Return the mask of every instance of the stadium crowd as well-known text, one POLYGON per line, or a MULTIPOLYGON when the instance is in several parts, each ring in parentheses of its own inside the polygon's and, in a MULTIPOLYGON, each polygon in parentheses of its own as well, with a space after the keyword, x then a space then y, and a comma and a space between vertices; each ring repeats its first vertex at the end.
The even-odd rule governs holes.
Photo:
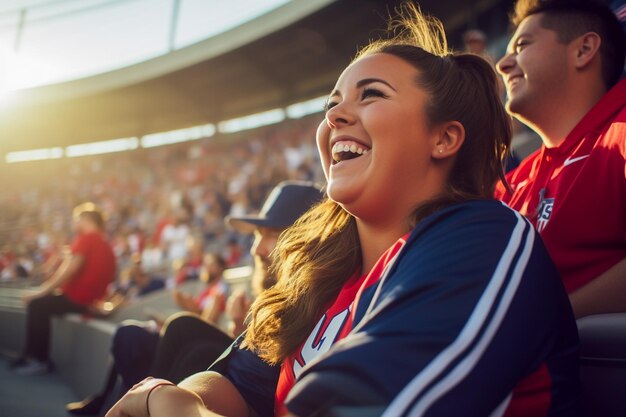
POLYGON ((109 155, 103 155, 39 163, 34 177, 32 167, 7 167, 7 173, 15 180, 6 184, 0 195, 0 280, 8 281, 38 274, 37 265, 46 265, 48 271, 57 263, 72 235, 70 214, 73 207, 84 201, 92 201, 102 209, 106 218, 105 232, 114 246, 119 272, 130 266, 132 254, 141 254, 144 271, 159 273, 160 278, 172 277, 192 253, 194 245, 207 251, 220 253, 226 260, 228 268, 246 262, 251 239, 225 227, 223 218, 228 215, 242 215, 258 211, 265 197, 277 182, 288 179, 320 181, 321 177, 317 153, 312 136, 318 119, 309 117, 255 130, 252 137, 245 136, 234 142, 214 143, 213 139, 109 155))

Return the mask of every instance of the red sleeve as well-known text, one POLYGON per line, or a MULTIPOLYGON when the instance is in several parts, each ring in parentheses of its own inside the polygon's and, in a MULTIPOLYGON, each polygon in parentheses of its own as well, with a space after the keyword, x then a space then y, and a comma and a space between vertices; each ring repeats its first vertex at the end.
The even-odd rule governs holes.
POLYGON ((494 198, 498 200, 502 200, 505 194, 506 190, 506 189, 503 184, 502 181, 498 181, 498 183, 496 185, 494 192, 494 198))

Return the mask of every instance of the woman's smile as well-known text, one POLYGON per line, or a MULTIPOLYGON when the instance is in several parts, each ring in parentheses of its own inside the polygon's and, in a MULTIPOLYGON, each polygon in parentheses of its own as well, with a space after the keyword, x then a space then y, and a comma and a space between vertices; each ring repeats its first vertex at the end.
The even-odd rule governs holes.
POLYGON ((343 141, 343 140, 335 143, 332 147, 331 153, 333 162, 331 163, 334 165, 347 160, 351 160, 359 157, 363 155, 367 155, 369 153, 369 149, 363 145, 357 143, 352 141, 343 141))

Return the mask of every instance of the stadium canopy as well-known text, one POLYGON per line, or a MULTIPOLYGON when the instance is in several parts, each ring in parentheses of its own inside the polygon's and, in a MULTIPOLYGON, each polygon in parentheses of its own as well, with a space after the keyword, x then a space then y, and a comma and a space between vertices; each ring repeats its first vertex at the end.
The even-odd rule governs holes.
MULTIPOLYGON (((327 94, 340 72, 361 45, 380 35, 390 11, 400 0, 14 0, 0 3, 0 61, 0 102, 0 155, 12 151, 73 145, 122 138, 141 138, 147 135, 199 126, 225 127, 224 122, 250 114, 285 108, 291 104, 327 94)), ((477 13, 493 7, 499 0, 431 2, 421 2, 424 9, 443 19, 449 29, 460 26, 477 13)))

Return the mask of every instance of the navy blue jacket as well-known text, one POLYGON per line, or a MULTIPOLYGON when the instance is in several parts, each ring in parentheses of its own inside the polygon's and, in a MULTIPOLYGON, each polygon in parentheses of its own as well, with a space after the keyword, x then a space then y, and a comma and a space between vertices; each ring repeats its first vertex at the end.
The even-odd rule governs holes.
MULTIPOLYGON (((543 416, 575 416, 578 412, 578 342, 576 326, 568 299, 558 275, 537 233, 521 215, 496 201, 474 201, 459 204, 437 212, 420 222, 393 264, 377 285, 368 288, 357 302, 353 330, 326 353, 307 365, 287 398, 287 409, 300 417, 324 414, 325 410, 339 406, 385 406, 385 416, 478 416, 501 415, 508 408, 520 405, 511 399, 513 390, 522 379, 540 371, 548 390, 543 416)), ((279 369, 267 365, 253 353, 239 348, 236 341, 231 353, 215 367, 235 384, 251 407, 262 416, 273 416, 273 400, 279 369)))

